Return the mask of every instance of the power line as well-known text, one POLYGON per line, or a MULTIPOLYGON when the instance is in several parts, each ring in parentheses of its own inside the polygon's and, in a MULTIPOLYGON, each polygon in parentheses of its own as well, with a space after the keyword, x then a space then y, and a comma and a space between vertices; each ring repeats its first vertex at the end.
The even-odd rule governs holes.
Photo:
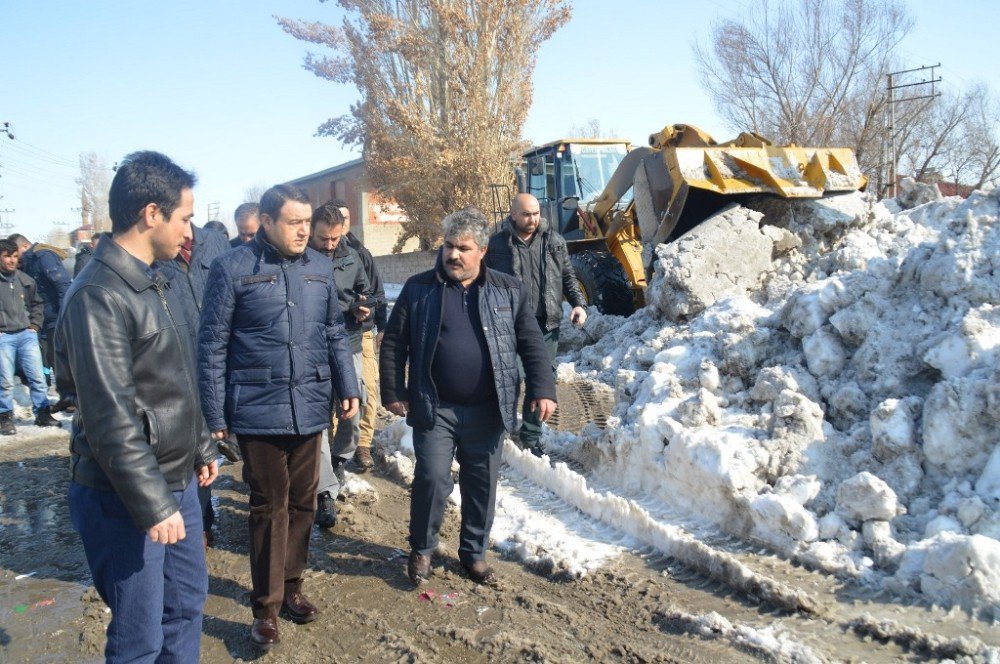
POLYGON ((891 187, 892 196, 896 196, 896 185, 898 162, 895 131, 895 112, 896 104, 926 99, 933 99, 941 96, 941 92, 935 90, 935 85, 943 82, 940 76, 935 77, 936 70, 942 67, 940 62, 936 65, 924 66, 894 72, 887 74, 887 106, 888 124, 887 139, 889 143, 889 157, 888 164, 889 170, 888 187, 891 187), (929 70, 931 78, 916 82, 900 83, 898 77, 905 75, 929 70), (896 99, 895 92, 904 89, 911 90, 910 96, 896 99), (925 92, 927 84, 931 86, 929 93, 925 92))

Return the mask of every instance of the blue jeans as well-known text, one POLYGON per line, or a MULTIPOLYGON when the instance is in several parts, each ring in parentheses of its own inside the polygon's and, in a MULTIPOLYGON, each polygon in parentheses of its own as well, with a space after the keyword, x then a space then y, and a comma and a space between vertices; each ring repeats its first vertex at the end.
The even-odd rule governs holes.
POLYGON ((199 661, 203 608, 208 588, 207 570, 202 541, 202 520, 196 481, 192 480, 185 491, 173 493, 179 503, 186 531, 186 538, 173 545, 153 543, 145 531, 136 527, 122 501, 114 491, 100 491, 71 482, 69 490, 70 515, 74 527, 81 536, 96 590, 111 610, 112 618, 107 630, 106 661, 110 663, 135 662, 186 664, 199 661))
POLYGON ((41 408, 49 406, 46 383, 44 378, 38 334, 29 329, 13 333, 0 333, 0 413, 11 412, 14 406, 12 393, 15 370, 18 366, 28 381, 32 403, 36 413, 41 408))

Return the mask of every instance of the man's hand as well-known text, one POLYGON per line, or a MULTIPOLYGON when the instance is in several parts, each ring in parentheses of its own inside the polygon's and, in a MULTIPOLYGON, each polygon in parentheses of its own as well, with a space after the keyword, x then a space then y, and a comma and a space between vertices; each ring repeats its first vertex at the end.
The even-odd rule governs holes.
POLYGON ((397 401, 385 405, 387 410, 396 415, 402 417, 406 417, 409 409, 409 405, 408 401, 397 401))
POLYGON ((164 544, 174 544, 181 540, 185 539, 186 535, 183 519, 179 510, 152 527, 147 531, 151 541, 164 544))
POLYGON ((582 307, 577 306, 572 309, 570 315, 570 322, 578 327, 583 327, 584 324, 587 318, 587 311, 582 307))
POLYGON ((197 475, 199 487, 206 487, 212 484, 212 483, 218 476, 218 460, 214 460, 208 464, 198 469, 197 475))
POLYGON ((376 334, 374 341, 375 343, 375 350, 378 351, 382 343, 384 336, 384 331, 381 331, 376 334))
POLYGON ((341 401, 341 412, 340 419, 345 420, 352 418, 358 413, 359 407, 359 398, 355 397, 350 399, 345 399, 341 401))
POLYGON ((550 399, 543 398, 534 400, 531 403, 531 413, 537 413, 540 421, 544 422, 553 414, 557 407, 557 403, 550 399))
POLYGON ((353 310, 353 314, 357 322, 361 322, 365 320, 370 317, 371 313, 371 309, 364 306, 360 306, 353 310))
POLYGON ((211 436, 213 440, 222 440, 226 438, 228 434, 227 429, 223 429, 216 431, 212 432, 211 436))

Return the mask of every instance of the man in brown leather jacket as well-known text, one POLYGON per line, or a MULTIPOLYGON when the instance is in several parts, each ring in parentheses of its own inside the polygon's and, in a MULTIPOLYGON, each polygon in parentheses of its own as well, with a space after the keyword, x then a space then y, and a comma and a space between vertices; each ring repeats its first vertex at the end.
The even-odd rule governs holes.
POLYGON ((185 314, 166 279, 151 267, 155 260, 171 261, 191 234, 194 176, 156 152, 138 152, 125 157, 115 176, 108 196, 113 236, 100 243, 92 259, 69 288, 56 330, 57 376, 60 387, 78 395, 78 409, 73 421, 69 499, 71 520, 82 540, 96 589, 111 611, 105 654, 107 662, 150 660, 198 662, 203 607, 207 591, 207 571, 201 538, 202 518, 195 488, 212 483, 217 474, 217 464, 199 404, 193 346, 185 314))

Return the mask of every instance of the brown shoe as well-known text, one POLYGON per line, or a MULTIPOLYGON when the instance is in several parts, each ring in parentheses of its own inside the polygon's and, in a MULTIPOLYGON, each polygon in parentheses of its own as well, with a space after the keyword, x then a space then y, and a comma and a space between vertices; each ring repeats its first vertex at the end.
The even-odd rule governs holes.
POLYGON ((499 580, 493 569, 483 560, 478 560, 468 565, 463 563, 464 568, 468 574, 470 579, 476 583, 489 586, 498 586, 499 580))
POLYGON ((374 466, 374 460, 369 447, 362 447, 358 446, 353 457, 355 462, 362 470, 371 470, 374 466))
POLYGON ((411 551, 408 561, 407 568, 408 577, 413 583, 418 585, 428 580, 431 574, 431 556, 423 555, 415 551, 411 551))
POLYGON ((251 643, 265 651, 269 650, 272 646, 280 642, 279 632, 276 617, 272 615, 267 617, 254 619, 251 629, 251 643))
POLYGON ((301 592, 295 592, 285 597, 282 607, 282 614, 294 623, 303 624, 314 621, 318 617, 319 611, 301 592))

